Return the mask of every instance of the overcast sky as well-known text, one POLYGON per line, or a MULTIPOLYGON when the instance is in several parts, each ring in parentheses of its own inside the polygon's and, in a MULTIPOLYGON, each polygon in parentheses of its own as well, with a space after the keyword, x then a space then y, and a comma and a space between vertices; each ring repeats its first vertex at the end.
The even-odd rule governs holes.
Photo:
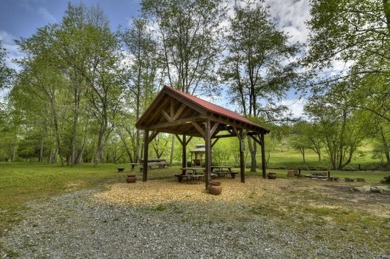
MULTIPOLYGON (((0 0, 0 39, 7 50, 10 59, 20 56, 14 42, 15 39, 26 38, 35 33, 37 29, 46 25, 60 22, 66 9, 68 1, 77 4, 81 2, 87 5, 93 4, 98 5, 109 19, 112 29, 115 30, 120 26, 127 28, 132 18, 136 16, 140 9, 140 0, 43 0, 0 0)), ((265 0, 269 6, 271 14, 277 26, 291 36, 291 41, 299 41, 304 44, 307 40, 308 32, 304 23, 309 17, 309 0, 265 0)), ((293 100, 290 106, 294 113, 300 113, 302 105, 300 101, 293 100)), ((14 66, 12 63, 8 65, 14 66)))

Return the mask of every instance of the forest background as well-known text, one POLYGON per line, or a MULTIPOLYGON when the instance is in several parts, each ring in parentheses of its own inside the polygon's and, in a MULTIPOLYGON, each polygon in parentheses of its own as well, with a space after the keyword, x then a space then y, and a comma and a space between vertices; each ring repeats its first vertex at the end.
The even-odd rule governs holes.
MULTIPOLYGON (((342 169, 350 168, 351 164, 368 167, 390 166, 390 4, 389 0, 311 1, 311 17, 307 24, 310 33, 308 42, 290 43, 289 36, 277 28, 264 2, 260 1, 176 0, 142 0, 142 10, 129 29, 113 31, 103 10, 96 6, 69 3, 61 22, 40 27, 31 37, 16 40, 23 57, 16 59, 20 70, 11 69, 6 63, 7 53, 0 45, 0 87, 9 93, 0 105, 0 161, 34 161, 72 166, 84 163, 98 164, 108 162, 121 163, 139 161, 142 148, 142 133, 133 126, 162 87, 167 85, 211 101, 220 94, 227 107, 272 130, 266 137, 267 163, 272 166, 272 159, 280 157, 287 162, 299 152, 302 163, 309 166, 342 169), (282 100, 292 91, 308 100, 301 118, 292 118, 282 100), (346 68, 341 71, 335 70, 341 63, 346 68)), ((181 161, 180 143, 173 136, 160 134, 153 142, 149 157, 164 158, 173 163, 181 161)), ((237 164, 238 146, 235 139, 220 140, 213 150, 213 164, 237 164)), ((259 162, 256 143, 248 139, 246 153, 248 167, 255 171, 259 162)), ((194 139, 190 145, 201 144, 203 139, 194 139)))

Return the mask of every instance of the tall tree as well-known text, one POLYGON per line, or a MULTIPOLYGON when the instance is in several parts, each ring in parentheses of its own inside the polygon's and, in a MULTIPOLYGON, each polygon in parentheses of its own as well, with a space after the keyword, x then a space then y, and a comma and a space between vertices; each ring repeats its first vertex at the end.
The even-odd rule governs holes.
POLYGON ((8 67, 6 63, 7 53, 5 48, 3 48, 2 41, 0 41, 0 90, 5 88, 8 87, 11 81, 12 77, 14 73, 14 70, 8 67))
POLYGON ((350 96, 347 101, 352 110, 360 109, 378 118, 377 124, 389 127, 390 115, 389 111, 390 105, 389 99, 390 79, 390 0, 356 0, 346 1, 324 0, 312 0, 311 19, 308 23, 311 32, 309 40, 309 54, 306 60, 316 75, 315 80, 314 94, 319 96, 342 91, 350 96), (345 67, 341 72, 335 68, 341 64, 345 67))
POLYGON ((148 20, 140 18, 133 21, 132 28, 124 32, 122 36, 122 40, 129 56, 129 81, 127 85, 126 100, 128 100, 127 106, 134 112, 125 116, 131 120, 122 119, 127 122, 121 124, 120 133, 124 142, 127 147, 127 152, 131 162, 137 162, 139 158, 141 146, 140 134, 140 130, 134 127, 135 123, 144 111, 149 105, 156 93, 157 87, 159 86, 158 77, 157 78, 159 67, 157 53, 157 44, 153 38, 152 33, 148 27, 148 20), (125 132, 130 137, 131 147, 126 143, 128 140, 124 136, 125 132))
MULTIPOLYGON (((333 86, 332 82, 337 81, 343 81, 352 79, 358 81, 365 77, 373 78, 377 77, 381 77, 385 79, 384 89, 389 89, 390 73, 390 25, 389 21, 390 13, 390 2, 387 0, 356 0, 346 1, 324 0, 311 0, 311 20, 307 22, 311 33, 309 39, 309 51, 306 60, 317 76, 315 80, 315 85, 314 92, 322 92, 328 88, 328 86, 333 86), (341 64, 345 67, 341 72, 334 68, 341 64), (324 73, 326 68, 331 70, 324 73)), ((354 84, 355 89, 359 88, 360 84, 354 84)), ((384 94, 387 92, 383 91, 379 94, 384 94)), ((362 104, 360 108, 365 108, 362 104)))
MULTIPOLYGON (((0 97, 0 132, 2 136, 0 143, 0 159, 5 158, 11 161, 15 158, 16 154, 17 136, 17 132, 11 116, 12 111, 8 105, 2 103, 3 100, 0 97)), ((15 71, 9 67, 6 63, 7 55, 6 49, 3 48, 2 41, 0 41, 0 92, 7 88, 11 86, 12 79, 15 71)))
MULTIPOLYGON (((269 14, 262 2, 248 0, 244 1, 242 5, 236 5, 234 9, 234 16, 229 19, 230 25, 230 33, 227 37, 227 54, 222 64, 220 72, 223 82, 229 86, 229 92, 232 97, 232 102, 238 104, 243 113, 247 117, 261 117, 263 121, 267 121, 274 120, 277 114, 284 110, 285 107, 278 105, 276 101, 280 100, 286 93, 290 86, 289 82, 295 77, 295 63, 291 62, 291 58, 298 52, 298 45, 288 43, 288 37, 280 31, 276 29, 275 25, 270 22, 269 14)), ((254 143, 248 138, 249 147, 251 152, 251 171, 256 171, 256 148, 254 143)))
POLYGON ((311 20, 307 22, 311 31, 309 42, 309 52, 308 61, 317 68, 325 66, 330 67, 334 65, 333 61, 338 60, 346 62, 362 62, 366 65, 359 70, 353 72, 362 74, 371 73, 381 73, 389 70, 388 63, 390 59, 390 25, 389 21, 390 13, 390 2, 387 0, 356 0, 346 1, 324 0, 311 0, 311 20), (382 67, 383 63, 387 63, 387 67, 382 67))
POLYGON ((170 85, 185 92, 193 94, 198 90, 211 92, 216 84, 216 76, 215 63, 220 52, 220 38, 221 34, 220 17, 225 13, 220 1, 216 0, 143 0, 141 4, 143 13, 156 24, 160 49, 159 50, 162 62, 170 85))
POLYGON ((310 102, 305 106, 305 110, 316 120, 319 126, 319 134, 322 136, 323 144, 333 169, 342 169, 349 164, 365 137, 364 126, 360 121, 353 108, 349 104, 348 100, 350 97, 344 90, 345 86, 339 83, 339 87, 334 86, 332 91, 321 97, 311 98, 310 102))
MULTIPOLYGON (((66 15, 63 19, 61 29, 58 33, 59 39, 58 43, 64 42, 72 35, 71 40, 65 48, 60 48, 68 63, 78 74, 77 80, 74 85, 78 86, 80 78, 84 80, 87 88, 85 94, 86 95, 90 113, 96 121, 97 140, 96 151, 94 158, 95 165, 104 159, 103 150, 104 145, 112 131, 115 124, 115 117, 121 108, 120 104, 121 96, 124 84, 123 70, 120 65, 121 58, 118 51, 120 47, 119 42, 118 35, 112 33, 109 27, 109 22, 101 9, 94 7, 86 8, 82 5, 76 6, 69 3, 66 15), (71 59, 76 52, 77 54, 76 59, 71 59)), ((75 95, 76 102, 78 95, 75 95)))
MULTIPOLYGON (((94 160, 95 164, 104 159, 103 147, 109 136, 115 123, 115 117, 120 107, 122 91, 124 85, 122 69, 120 65, 119 44, 117 36, 110 31, 108 21, 99 8, 92 7, 88 8, 83 5, 69 5, 61 24, 48 25, 38 30, 36 34, 27 39, 21 39, 18 43, 27 56, 20 61, 23 69, 21 75, 19 88, 32 87, 25 93, 36 94, 43 100, 40 107, 45 107, 53 117, 53 128, 55 133, 57 149, 62 162, 65 157, 69 164, 76 164, 81 158, 87 142, 87 136, 81 137, 80 132, 86 134, 93 128, 94 134, 90 135, 90 139, 95 138, 95 150, 94 160)), ((20 91, 16 98, 23 96, 20 91)))
POLYGON ((293 126, 291 134, 292 136, 291 143, 294 148, 300 151, 303 157, 303 162, 305 162, 305 150, 308 149, 312 150, 316 153, 318 157, 318 161, 321 162, 322 156, 322 151, 321 153, 323 140, 319 126, 317 122, 297 121, 293 126))

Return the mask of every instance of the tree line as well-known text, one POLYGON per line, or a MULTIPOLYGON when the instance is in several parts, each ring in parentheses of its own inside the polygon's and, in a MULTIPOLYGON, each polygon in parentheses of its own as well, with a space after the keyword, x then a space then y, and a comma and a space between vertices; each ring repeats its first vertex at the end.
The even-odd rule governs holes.
MULTIPOLYGON (((0 108, 0 160, 14 161, 24 159, 68 165, 90 162, 96 165, 101 162, 138 161, 142 147, 142 133, 133 126, 164 84, 194 95, 217 97, 225 88, 226 103, 248 118, 273 130, 265 141, 271 142, 279 138, 286 124, 291 128, 292 144, 304 155, 305 149, 313 149, 320 159, 327 159, 333 168, 341 169, 349 163, 365 138, 375 139, 375 150, 390 163, 390 103, 389 94, 390 4, 387 0, 311 1, 311 17, 307 24, 310 34, 308 43, 294 43, 274 22, 264 1, 243 0, 234 2, 214 0, 142 0, 140 15, 133 19, 130 29, 111 31, 108 19, 99 7, 69 3, 61 22, 40 27, 31 37, 15 41, 24 56, 16 60, 20 69, 16 72, 6 66, 6 50, 0 47, 0 87, 11 90, 0 108), (308 98, 303 119, 292 119, 287 112, 288 108, 280 104, 290 89, 308 98), (339 64, 348 64, 340 71, 335 69, 339 64)), ((152 156, 165 156, 174 159, 175 142, 173 137, 161 134, 153 143, 152 156)), ((247 149, 252 172, 256 170, 257 145, 248 138, 247 149)))

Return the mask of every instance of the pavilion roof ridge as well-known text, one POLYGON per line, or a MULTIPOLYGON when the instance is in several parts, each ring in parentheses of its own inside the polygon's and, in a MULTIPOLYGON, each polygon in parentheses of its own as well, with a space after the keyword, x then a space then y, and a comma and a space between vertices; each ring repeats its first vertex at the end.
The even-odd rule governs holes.
POLYGON ((247 124, 258 127, 262 128, 264 131, 268 132, 270 131, 263 126, 258 124, 251 121, 247 118, 240 114, 218 105, 212 103, 192 95, 181 91, 172 87, 168 86, 164 86, 162 90, 160 91, 164 91, 164 89, 173 93, 177 94, 196 105, 200 106, 200 108, 219 115, 225 117, 247 124))

